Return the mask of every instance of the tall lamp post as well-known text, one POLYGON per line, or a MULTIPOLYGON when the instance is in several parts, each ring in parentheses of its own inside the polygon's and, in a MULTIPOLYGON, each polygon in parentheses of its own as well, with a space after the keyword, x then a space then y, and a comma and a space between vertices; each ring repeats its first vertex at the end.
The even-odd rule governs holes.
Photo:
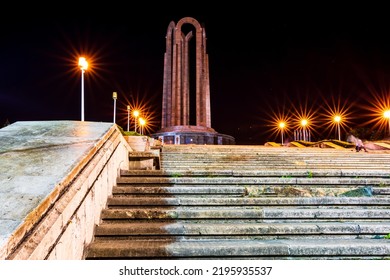
POLYGON ((281 144, 283 147, 284 141, 283 137, 284 131, 284 130, 286 123, 282 121, 283 122, 279 122, 279 126, 281 133, 281 144))
POLYGON ((84 77, 85 69, 86 71, 88 67, 88 63, 85 58, 86 57, 81 57, 79 58, 79 62, 78 64, 81 70, 81 121, 84 121, 84 77))
POLYGON ((301 125, 303 129, 303 141, 307 141, 306 129, 307 123, 308 125, 308 120, 306 119, 302 119, 301 121, 301 125))
POLYGON ((334 120, 336 123, 337 124, 338 138, 339 142, 341 140, 340 127, 341 117, 340 115, 336 115, 335 117, 334 115, 334 120))
POLYGON ((143 118, 139 118, 140 125, 141 129, 141 135, 145 134, 144 133, 144 127, 146 123, 145 119, 143 118))
POLYGON ((112 95, 114 102, 114 107, 113 111, 114 109, 113 116, 113 122, 115 125, 116 121, 116 104, 117 96, 117 92, 113 92, 113 95, 112 95))
POLYGON ((130 112, 130 107, 131 106, 127 105, 127 110, 128 114, 127 119, 127 131, 129 131, 129 126, 130 112))
POLYGON ((389 109, 385 111, 384 112, 384 117, 388 119, 389 129, 389 137, 390 135, 390 109, 389 109))
POLYGON ((138 120, 139 112, 138 110, 134 110, 133 113, 134 118, 135 120, 134 124, 135 132, 137 132, 137 124, 138 120))

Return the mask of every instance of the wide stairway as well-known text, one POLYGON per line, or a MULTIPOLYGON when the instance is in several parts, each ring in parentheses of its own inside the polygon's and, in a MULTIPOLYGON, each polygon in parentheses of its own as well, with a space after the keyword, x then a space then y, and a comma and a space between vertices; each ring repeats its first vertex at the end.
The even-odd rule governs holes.
POLYGON ((101 223, 96 226, 94 241, 86 248, 85 259, 326 259, 390 259, 390 154, 384 151, 356 152, 352 149, 307 148, 223 145, 165 145, 161 150, 160 170, 122 170, 106 207, 101 214, 101 223))

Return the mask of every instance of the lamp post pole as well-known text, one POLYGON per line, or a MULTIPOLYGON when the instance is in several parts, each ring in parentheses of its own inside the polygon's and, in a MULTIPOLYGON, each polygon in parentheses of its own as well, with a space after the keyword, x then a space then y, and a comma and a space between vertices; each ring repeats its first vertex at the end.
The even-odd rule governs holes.
POLYGON ((135 110, 133 111, 134 121, 135 119, 134 124, 135 132, 137 132, 137 124, 138 120, 139 112, 138 110, 135 110))
POLYGON ((336 115, 334 118, 334 120, 337 124, 338 135, 338 139, 339 141, 341 140, 340 127, 341 117, 340 115, 336 115))
POLYGON ((284 132, 285 122, 280 122, 279 125, 279 127, 281 131, 281 144, 283 147, 284 141, 283 136, 284 132))
POLYGON ((127 105, 128 116, 127 117, 127 131, 129 131, 129 126, 130 112, 130 107, 131 106, 127 105))
POLYGON ((113 118, 113 122, 115 125, 116 121, 116 106, 117 92, 113 92, 114 107, 113 118))
POLYGON ((79 64, 78 64, 81 70, 81 121, 84 121, 84 75, 85 71, 88 67, 88 63, 84 57, 80 57, 79 60, 79 64))
POLYGON ((139 118, 140 125, 141 129, 141 135, 145 134, 144 133, 144 126, 146 122, 145 119, 141 118, 139 118))
POLYGON ((303 141, 307 141, 307 134, 306 127, 308 123, 309 122, 305 119, 302 119, 301 121, 301 125, 303 129, 303 141))

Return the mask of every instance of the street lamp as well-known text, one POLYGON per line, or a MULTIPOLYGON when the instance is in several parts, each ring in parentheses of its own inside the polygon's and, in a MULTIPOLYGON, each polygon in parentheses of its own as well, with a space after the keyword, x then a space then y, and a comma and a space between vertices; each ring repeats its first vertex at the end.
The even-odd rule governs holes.
POLYGON ((342 119, 340 115, 335 115, 334 118, 334 120, 337 124, 338 135, 338 139, 339 141, 341 140, 340 131, 340 125, 341 119, 342 119))
POLYGON ((144 133, 144 125, 146 124, 146 120, 143 118, 139 118, 140 125, 141 129, 141 135, 145 134, 144 133))
POLYGON ((113 119, 113 123, 116 123, 116 106, 117 92, 113 92, 113 95, 112 95, 114 102, 114 106, 113 119))
POLYGON ((283 131, 286 124, 286 123, 282 121, 280 122, 279 123, 279 127, 281 131, 281 141, 282 147, 284 142, 283 139, 283 135, 284 131, 283 131))
POLYGON ((387 118, 388 119, 389 127, 389 137, 390 135, 390 109, 389 109, 385 111, 384 112, 384 118, 387 118))
POLYGON ((129 131, 129 126, 130 112, 130 107, 128 104, 127 107, 128 114, 127 121, 127 131, 129 131))
POLYGON ((306 119, 302 119, 301 121, 301 125, 303 129, 303 141, 307 141, 306 134, 306 127, 308 123, 308 120, 306 119))
POLYGON ((79 62, 78 64, 81 70, 81 121, 84 121, 84 75, 85 69, 86 71, 88 67, 88 63, 85 58, 86 57, 81 57, 79 58, 79 62))
POLYGON ((137 132, 137 124, 138 120, 139 112, 138 110, 134 110, 133 113, 133 114, 135 121, 134 125, 135 127, 135 132, 137 132))

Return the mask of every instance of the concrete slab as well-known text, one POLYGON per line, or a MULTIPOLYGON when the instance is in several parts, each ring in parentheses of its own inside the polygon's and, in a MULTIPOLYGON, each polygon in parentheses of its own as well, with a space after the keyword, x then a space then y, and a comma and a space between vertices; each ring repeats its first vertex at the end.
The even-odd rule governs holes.
POLYGON ((41 204, 72 171, 79 163, 85 159, 88 153, 113 125, 112 123, 83 122, 79 121, 21 121, 0 129, 0 249, 13 233, 23 222, 31 212, 41 204))

